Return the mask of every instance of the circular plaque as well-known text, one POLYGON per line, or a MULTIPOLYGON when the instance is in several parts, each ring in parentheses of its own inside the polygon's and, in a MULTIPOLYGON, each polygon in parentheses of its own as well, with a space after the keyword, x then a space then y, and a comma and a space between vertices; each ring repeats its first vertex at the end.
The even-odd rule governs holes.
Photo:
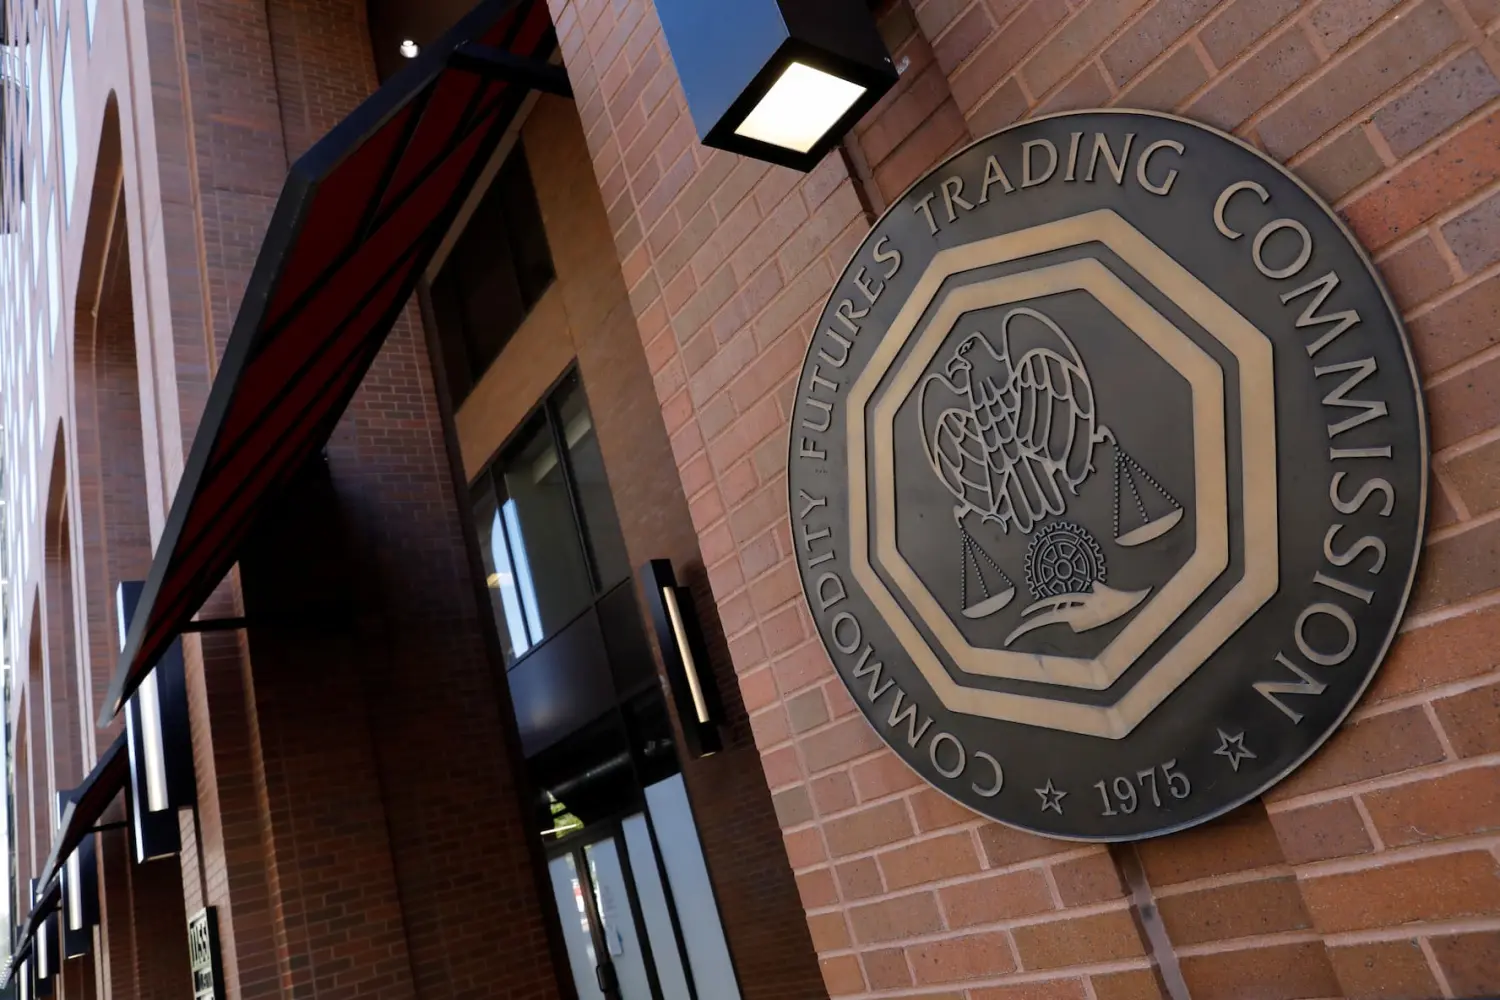
POLYGON ((1087 840, 1129 840, 1166 833, 1213 818, 1261 793, 1306 760, 1352 709, 1387 651, 1410 591, 1425 523, 1428 448, 1419 385, 1401 321, 1366 257, 1333 213, 1288 171, 1234 138, 1189 121, 1151 113, 1090 111, 1031 120, 969 145, 919 181, 882 215, 838 281, 818 321, 797 387, 791 423, 788 489, 794 545, 811 616, 838 672, 876 732, 928 782, 982 815, 1046 835, 1087 840))

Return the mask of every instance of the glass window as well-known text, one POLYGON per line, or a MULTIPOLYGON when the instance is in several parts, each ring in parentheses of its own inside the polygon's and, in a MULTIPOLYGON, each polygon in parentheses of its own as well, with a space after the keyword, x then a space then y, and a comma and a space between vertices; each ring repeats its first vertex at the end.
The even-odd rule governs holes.
POLYGON ((62 298, 63 282, 61 264, 61 260, 55 216, 49 204, 47 212, 47 233, 44 254, 44 270, 47 275, 48 300, 50 331, 49 354, 55 351, 58 333, 63 321, 62 298))
POLYGON ((87 42, 91 48, 92 42, 97 10, 97 0, 85 0, 85 12, 87 32, 87 42))
POLYGON ((445 367, 455 404, 465 398, 483 372, 489 367, 552 282, 554 271, 536 196, 523 151, 518 147, 507 159, 457 241, 448 260, 432 284, 431 293, 444 353, 445 367))
POLYGON ((62 63, 60 148, 64 174, 62 179, 64 199, 63 203, 65 223, 70 221, 77 164, 77 143, 76 116, 70 32, 64 34, 62 63))
POLYGON ((569 623, 630 572, 584 392, 576 374, 569 374, 474 485, 473 508, 492 606, 508 665, 569 623))
POLYGON ((23 203, 25 162, 24 146, 27 136, 25 127, 23 95, 25 87, 20 48, 12 45, 0 48, 0 121, 3 125, 3 162, 0 167, 0 209, 5 216, 0 222, 0 233, 13 234, 22 227, 18 208, 23 203))
MULTIPOLYGON (((28 266, 25 270, 25 285, 39 281, 37 256, 40 249, 40 242, 43 236, 40 220, 40 186, 36 183, 38 176, 34 170, 31 179, 34 190, 33 195, 29 200, 29 218, 27 238, 27 252, 28 266)), ((30 314, 26 313, 26 320, 30 322, 30 314)))
POLYGON ((41 176, 46 176, 51 154, 53 89, 50 62, 50 49, 46 38, 43 34, 40 38, 40 63, 37 87, 43 99, 40 111, 41 145, 41 176))
POLYGON ((576 377, 569 377, 559 389, 554 398, 586 535, 592 553, 602 590, 630 576, 630 567, 606 475, 596 433, 581 385, 576 377))
MULTIPOLYGON (((46 366, 38 363, 35 380, 36 394, 36 404, 39 412, 44 419, 46 415, 46 366)), ((39 362, 41 357, 41 345, 42 331, 38 326, 36 337, 38 342, 37 349, 39 362)))
POLYGON ((509 640, 509 658, 518 657, 573 618, 591 602, 592 590, 565 479, 546 413, 534 418, 489 474, 489 492, 479 505, 481 543, 487 560, 488 583, 499 604, 500 619, 509 640))

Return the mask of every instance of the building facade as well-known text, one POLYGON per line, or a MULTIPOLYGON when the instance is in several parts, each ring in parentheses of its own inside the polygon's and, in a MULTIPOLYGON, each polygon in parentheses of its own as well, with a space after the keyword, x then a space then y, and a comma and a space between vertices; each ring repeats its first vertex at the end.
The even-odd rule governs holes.
MULTIPOLYGON (((226 433, 223 380, 269 355, 237 348, 248 320, 280 307, 261 279, 283 234, 284 185, 349 124, 399 142, 356 114, 371 95, 414 86, 411 68, 470 12, 467 0, 9 0, 4 6, 0 341, 10 871, 15 995, 105 998, 322 996, 723 998, 882 997, 1092 1000, 1151 998, 1476 997, 1500 992, 1500 126, 1500 6, 1492 0, 880 0, 871 10, 900 82, 807 174, 702 146, 651 0, 551 0, 492 5, 505 39, 562 68, 571 94, 506 91, 491 146, 461 184, 431 164, 381 173, 382 191, 463 195, 408 242, 433 246, 326 442, 286 469, 236 542, 182 543, 181 486, 214 471, 199 435, 226 433), (1397 641, 1352 716, 1306 765, 1266 795, 1206 825, 1131 845, 1045 839, 979 817, 928 785, 882 742, 829 662, 798 580, 787 486, 788 438, 801 364, 829 291, 881 213, 949 154, 1024 118, 1100 106, 1165 111, 1233 133, 1297 174, 1336 211, 1369 254, 1403 316, 1426 396, 1432 475, 1423 563, 1397 641), (120 584, 149 581, 171 545, 232 561, 158 670, 119 712, 118 668, 134 608, 120 584), (657 629, 643 566, 671 563, 717 705, 713 754, 674 694, 670 630, 657 629), (143 734, 176 709, 184 751, 168 763, 143 734), (99 798, 73 842, 63 834, 99 798)), ((338 330, 406 277, 371 239, 340 256, 295 296, 307 338, 338 330), (314 310, 349 281, 364 281, 340 314, 314 310)), ((302 402, 277 412, 266 456, 322 417, 302 402)), ((238 489, 221 488, 207 517, 232 522, 260 467, 247 458, 238 489)), ((398 225, 404 208, 372 194, 360 233, 398 225)), ((311 214, 290 237, 299 251, 333 223, 311 214)), ((318 354, 266 398, 294 401, 318 354)), ((427 92, 422 119, 398 141, 421 140, 443 97, 427 92)))

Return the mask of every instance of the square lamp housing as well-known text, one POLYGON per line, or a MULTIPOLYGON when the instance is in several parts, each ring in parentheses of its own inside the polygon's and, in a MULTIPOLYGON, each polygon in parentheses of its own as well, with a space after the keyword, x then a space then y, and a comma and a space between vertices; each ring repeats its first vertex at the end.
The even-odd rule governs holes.
POLYGON ((897 73, 864 0, 735 0, 728 2, 697 0, 657 0, 656 9, 702 144, 808 172, 897 81, 897 73))

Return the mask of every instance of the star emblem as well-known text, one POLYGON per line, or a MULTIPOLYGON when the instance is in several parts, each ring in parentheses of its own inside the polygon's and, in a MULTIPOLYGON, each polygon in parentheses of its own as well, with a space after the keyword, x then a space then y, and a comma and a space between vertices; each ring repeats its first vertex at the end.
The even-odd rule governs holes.
POLYGON ((1244 732, 1232 737, 1219 728, 1218 733, 1222 744, 1215 750, 1213 754, 1227 757, 1233 769, 1237 773, 1241 761, 1245 759, 1255 759, 1256 755, 1244 745, 1244 732))
POLYGON ((1069 793, 1055 788, 1050 777, 1045 786, 1035 790, 1042 800, 1042 811, 1055 810, 1060 816, 1063 812, 1060 801, 1069 793))

